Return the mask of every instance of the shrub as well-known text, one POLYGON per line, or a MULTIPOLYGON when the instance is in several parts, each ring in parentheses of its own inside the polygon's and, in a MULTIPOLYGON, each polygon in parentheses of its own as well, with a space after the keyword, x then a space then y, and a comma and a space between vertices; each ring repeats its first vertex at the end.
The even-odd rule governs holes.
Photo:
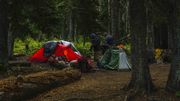
POLYGON ((161 49, 157 48, 156 50, 155 48, 155 59, 158 60, 162 59, 162 55, 163 49, 161 49))
POLYGON ((80 43, 74 43, 75 45, 82 55, 87 56, 93 55, 92 54, 92 52, 88 49, 90 49, 91 43, 87 42, 86 43, 84 47, 83 42, 78 42, 80 43))
POLYGON ((16 40, 15 38, 14 47, 14 48, 13 52, 14 50, 14 54, 24 54, 25 52, 25 41, 24 43, 21 39, 17 38, 16 40))
POLYGON ((30 37, 29 37, 25 40, 27 41, 23 41, 20 39, 19 38, 15 39, 14 48, 14 54, 26 54, 27 55, 32 54, 36 51, 42 46, 42 42, 41 42, 37 40, 35 40, 30 37), (26 45, 28 45, 28 49, 26 49, 26 45))
POLYGON ((130 43, 126 43, 124 48, 126 53, 128 54, 126 55, 130 55, 131 53, 131 44, 130 43))
POLYGON ((36 51, 41 47, 42 47, 42 42, 41 42, 37 40, 35 40, 30 37, 28 38, 27 39, 25 43, 28 44, 29 48, 28 50, 25 50, 26 54, 32 54, 36 51))

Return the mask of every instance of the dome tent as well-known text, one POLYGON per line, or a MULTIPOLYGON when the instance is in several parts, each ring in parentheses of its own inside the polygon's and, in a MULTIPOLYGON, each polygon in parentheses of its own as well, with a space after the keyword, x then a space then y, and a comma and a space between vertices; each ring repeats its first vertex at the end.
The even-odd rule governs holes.
POLYGON ((82 56, 78 50, 76 48, 73 43, 66 41, 62 40, 60 41, 49 41, 44 44, 41 48, 30 57, 29 61, 32 62, 47 62, 50 56, 54 55, 54 56, 58 57, 62 57, 62 56, 66 58, 66 62, 69 62, 80 59, 81 57, 82 59, 82 56))
POLYGON ((128 61, 127 56, 123 49, 121 48, 117 48, 113 49, 111 48, 107 50, 104 54, 100 61, 100 67, 107 69, 111 69, 115 70, 113 69, 122 70, 131 70, 131 66, 129 62, 128 61))

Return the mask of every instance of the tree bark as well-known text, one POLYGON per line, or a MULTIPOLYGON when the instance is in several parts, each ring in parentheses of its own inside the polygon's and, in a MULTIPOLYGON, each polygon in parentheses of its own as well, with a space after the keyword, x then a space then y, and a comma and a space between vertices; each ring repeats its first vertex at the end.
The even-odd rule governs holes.
MULTIPOLYGON (((119 15, 120 19, 119 18, 120 22, 119 20, 120 23, 119 26, 119 31, 121 36, 125 37, 126 35, 130 34, 130 29, 129 14, 129 0, 120 0, 120 9, 121 7, 119 15)), ((126 41, 125 39, 124 41, 126 41)))
POLYGON ((174 26, 175 30, 174 28, 173 38, 174 42, 173 45, 174 43, 173 50, 173 58, 170 71, 169 77, 167 82, 166 89, 169 91, 174 91, 172 92, 180 91, 180 17, 179 19, 180 13, 180 1, 178 0, 172 0, 172 4, 173 6, 171 7, 174 7, 173 10, 172 16, 174 20, 173 19, 174 26))
POLYGON ((146 8, 147 22, 147 41, 146 42, 148 47, 146 48, 151 49, 155 48, 154 47, 154 38, 153 27, 152 14, 152 10, 150 9, 151 7, 151 3, 149 2, 146 3, 146 8))
POLYGON ((111 0, 111 33, 113 36, 115 40, 116 38, 116 40, 120 38, 119 27, 119 22, 120 24, 119 17, 119 12, 120 14, 119 9, 119 0, 111 0))
POLYGON ((8 59, 8 40, 7 42, 8 38, 8 28, 7 13, 7 0, 0 0, 0 69, 3 69, 1 68, 6 67, 8 62, 7 63, 8 59))
POLYGON ((130 27, 129 14, 129 0, 126 0, 126 16, 125 20, 126 18, 125 23, 125 30, 126 34, 129 34, 130 32, 130 27))
POLYGON ((111 20, 110 22, 111 16, 111 0, 106 1, 108 2, 108 33, 111 34, 111 20))
POLYGON ((152 3, 149 1, 147 1, 146 4, 146 9, 147 23, 147 31, 146 35, 147 33, 146 40, 147 48, 148 52, 147 50, 148 59, 148 63, 153 63, 155 61, 154 58, 154 37, 153 28, 154 24, 153 26, 152 13, 152 9, 151 11, 152 3))
POLYGON ((74 42, 74 22, 72 9, 70 12, 69 10, 68 19, 68 38, 69 40, 73 40, 74 42))
POLYGON ((8 57, 10 60, 13 56, 13 52, 14 42, 14 38, 11 24, 9 24, 8 35, 8 57))
POLYGON ((74 14, 75 16, 74 12, 74 8, 73 7, 75 6, 73 6, 75 2, 74 0, 69 0, 67 3, 67 9, 68 7, 66 16, 67 20, 66 18, 67 22, 66 20, 67 28, 67 33, 66 38, 69 40, 74 41, 75 26, 75 19, 74 14))
POLYGON ((169 5, 168 16, 168 48, 172 50, 173 48, 173 44, 174 46, 173 42, 175 42, 173 40, 174 26, 174 15, 173 17, 172 13, 174 10, 173 11, 174 8, 171 2, 171 0, 168 1, 170 1, 169 5))
POLYGON ((168 24, 168 49, 172 50, 173 46, 173 38, 172 33, 175 33, 173 32, 173 28, 172 24, 168 24))
POLYGON ((135 89, 135 91, 146 92, 151 92, 153 87, 153 83, 152 82, 150 73, 147 61, 147 57, 146 52, 147 54, 146 45, 146 40, 147 24, 145 2, 145 0, 130 0, 130 20, 131 38, 131 48, 132 54, 131 58, 132 64, 132 73, 131 80, 129 84, 129 88, 131 89, 135 89))

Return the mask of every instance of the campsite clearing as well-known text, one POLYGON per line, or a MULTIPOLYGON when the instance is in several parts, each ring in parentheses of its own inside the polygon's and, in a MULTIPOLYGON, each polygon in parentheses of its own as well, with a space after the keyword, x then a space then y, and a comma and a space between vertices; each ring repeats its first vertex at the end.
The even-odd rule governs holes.
MULTIPOLYGON (((130 72, 120 71, 102 70, 101 70, 91 73, 87 73, 82 75, 81 80, 78 81, 71 84, 60 87, 44 93, 30 100, 31 101, 126 101, 124 100, 127 94, 127 92, 121 89, 128 83, 128 82, 130 78, 130 72)), ((164 89, 167 79, 170 66, 169 64, 153 64, 150 66, 153 82, 157 88, 157 91, 150 96, 149 97, 145 96, 137 96, 136 100, 132 100, 135 101, 180 101, 180 99, 176 98, 175 97, 175 96, 164 91, 164 89)))
MULTIPOLYGON (((32 98, 28 101, 124 101, 124 100, 128 93, 121 89, 127 84, 128 84, 131 74, 131 72, 126 71, 106 70, 100 70, 88 73, 83 73, 80 80, 76 81, 77 82, 72 83, 49 90, 41 94, 34 98, 32 98)), ((169 93, 166 93, 164 90, 166 82, 168 77, 168 73, 170 68, 170 64, 151 64, 150 67, 153 82, 157 88, 157 91, 153 93, 154 94, 149 97, 145 96, 137 96, 136 100, 132 100, 135 101, 153 101, 152 99, 156 99, 154 101, 180 101, 180 99, 176 99, 174 95, 169 93), (170 99, 175 99, 173 100, 168 100, 170 99), (146 99, 150 99, 151 100, 146 100, 146 99)), ((34 66, 34 70, 28 70, 25 74, 33 73, 38 71, 38 72, 42 71, 41 72, 53 69, 50 65, 44 64, 33 63, 31 66, 31 69, 33 69, 34 66)), ((18 57, 18 58, 14 60, 20 61, 25 60, 18 57)), ((18 70, 16 73, 24 74, 24 70, 23 72, 18 70)), ((1 78, 5 78, 3 76, 3 74, 1 78)), ((30 67, 26 67, 26 68, 30 68, 30 67)), ((44 78, 46 77, 44 74, 44 78)))

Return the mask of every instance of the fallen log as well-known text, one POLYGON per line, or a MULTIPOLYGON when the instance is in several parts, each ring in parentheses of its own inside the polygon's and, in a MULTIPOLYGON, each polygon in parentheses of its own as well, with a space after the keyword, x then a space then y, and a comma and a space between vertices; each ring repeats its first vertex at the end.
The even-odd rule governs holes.
POLYGON ((81 75, 82 74, 78 71, 80 70, 68 69, 63 69, 65 70, 53 71, 47 71, 31 74, 24 76, 10 77, 6 79, 2 80, 0 80, 0 101, 23 101, 31 98, 41 93, 56 87, 59 86, 67 84, 79 79, 80 79, 81 75))
POLYGON ((66 68, 68 67, 64 67, 61 65, 54 65, 47 63, 30 63, 30 66, 20 65, 13 65, 17 63, 17 64, 21 63, 19 64, 23 63, 21 64, 27 64, 25 63, 29 64, 29 62, 19 62, 11 61, 11 66, 10 64, 7 70, 7 74, 10 75, 19 75, 19 74, 23 75, 27 74, 34 73, 42 71, 55 70, 61 70, 65 68, 66 68))
POLYGON ((10 67, 15 66, 15 67, 20 66, 30 67, 31 65, 31 63, 26 61, 9 61, 9 63, 8 63, 10 67))

